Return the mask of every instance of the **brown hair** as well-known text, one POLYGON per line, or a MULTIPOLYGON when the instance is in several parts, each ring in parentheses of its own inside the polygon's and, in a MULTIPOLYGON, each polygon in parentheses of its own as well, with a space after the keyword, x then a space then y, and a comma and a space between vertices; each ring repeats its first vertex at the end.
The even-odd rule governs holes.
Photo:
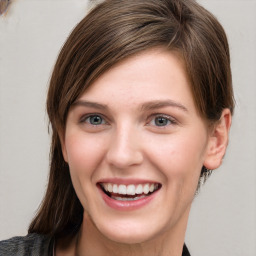
POLYGON ((118 62, 134 54, 156 47, 162 47, 170 51, 174 50, 179 52, 183 59, 191 82, 191 90, 198 110, 202 117, 212 122, 218 121, 224 108, 228 108, 233 112, 234 104, 231 77, 229 49, 227 40, 224 30, 214 16, 193 0, 106 0, 94 8, 75 28, 62 48, 53 71, 48 92, 47 109, 52 130, 51 159, 49 182, 46 194, 38 213, 28 229, 30 233, 34 232, 58 236, 63 236, 75 234, 81 225, 83 214, 83 209, 74 191, 69 172, 69 168, 62 155, 60 137, 64 134, 67 115, 70 107, 79 96, 102 74, 118 62))

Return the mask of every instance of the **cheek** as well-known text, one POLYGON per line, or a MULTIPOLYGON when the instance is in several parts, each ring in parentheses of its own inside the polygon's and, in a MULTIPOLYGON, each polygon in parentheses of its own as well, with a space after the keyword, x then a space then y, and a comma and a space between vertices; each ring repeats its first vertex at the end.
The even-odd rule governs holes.
POLYGON ((93 138, 93 136, 86 136, 82 133, 77 132, 66 136, 66 150, 68 159, 68 163, 72 182, 77 195, 85 210, 88 210, 89 201, 93 199, 91 191, 95 188, 93 182, 97 168, 101 164, 104 153, 103 143, 101 142, 105 140, 97 139, 93 138), (86 196, 90 194, 90 197, 86 196))
POLYGON ((68 160, 69 168, 70 166, 70 171, 87 175, 95 170, 101 161, 104 154, 104 140, 95 136, 86 136, 83 134, 75 133, 77 134, 66 136, 66 148, 68 160))
POLYGON ((162 173, 165 177, 165 181, 175 183, 175 186, 181 186, 185 183, 190 183, 191 186, 196 187, 202 166, 203 164, 206 147, 206 137, 202 132, 200 136, 195 134, 187 133, 180 134, 176 134, 166 137, 158 138, 158 147, 152 140, 147 146, 148 159, 150 159, 151 163, 157 167, 162 173))

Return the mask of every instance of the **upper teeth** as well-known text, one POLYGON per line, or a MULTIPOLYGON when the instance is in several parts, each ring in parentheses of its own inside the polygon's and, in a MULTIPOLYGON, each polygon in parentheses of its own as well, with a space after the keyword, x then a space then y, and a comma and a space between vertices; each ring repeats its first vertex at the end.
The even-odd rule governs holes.
POLYGON ((105 191, 110 192, 116 193, 124 195, 133 195, 138 194, 136 195, 143 194, 147 194, 154 191, 158 188, 158 184, 151 184, 147 183, 145 184, 141 184, 133 185, 135 184, 126 185, 122 184, 118 185, 119 184, 105 183, 101 183, 101 184, 105 191))

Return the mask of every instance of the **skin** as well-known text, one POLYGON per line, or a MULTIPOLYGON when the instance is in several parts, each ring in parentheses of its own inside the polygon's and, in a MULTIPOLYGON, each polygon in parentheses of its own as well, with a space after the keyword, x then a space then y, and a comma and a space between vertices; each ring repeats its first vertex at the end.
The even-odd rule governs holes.
POLYGON ((72 181, 76 192, 85 210, 84 219, 80 232, 73 242, 63 247, 60 242, 55 253, 59 255, 119 255, 162 255, 181 256, 190 208, 197 186, 201 169, 203 165, 210 169, 215 169, 220 165, 228 142, 228 133, 231 121, 230 111, 224 108, 220 121, 210 128, 207 123, 199 114, 195 105, 190 88, 190 84, 183 63, 177 53, 158 49, 153 49, 131 57, 113 67, 96 80, 76 102, 69 112, 66 125, 66 130, 62 140, 62 148, 65 161, 69 164, 72 181), (111 208, 104 202, 97 186, 98 182, 107 178, 132 179, 136 180, 147 179, 161 184, 161 188, 150 202, 137 210, 122 211, 111 208), (95 117, 98 123, 93 122, 95 117), (161 120, 163 125, 158 125, 161 120))

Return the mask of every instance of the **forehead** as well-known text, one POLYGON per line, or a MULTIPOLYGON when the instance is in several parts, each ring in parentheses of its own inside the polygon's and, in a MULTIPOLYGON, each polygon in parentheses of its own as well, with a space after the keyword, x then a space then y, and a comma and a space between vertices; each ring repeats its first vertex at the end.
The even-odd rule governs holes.
POLYGON ((188 105, 193 105, 193 101, 191 91, 191 87, 183 62, 177 53, 161 49, 152 49, 130 57, 118 63, 103 74, 81 95, 80 99, 93 100, 100 101, 105 104, 114 104, 115 102, 122 105, 125 103, 134 104, 138 104, 144 101, 157 100, 171 100, 187 102, 188 105))

